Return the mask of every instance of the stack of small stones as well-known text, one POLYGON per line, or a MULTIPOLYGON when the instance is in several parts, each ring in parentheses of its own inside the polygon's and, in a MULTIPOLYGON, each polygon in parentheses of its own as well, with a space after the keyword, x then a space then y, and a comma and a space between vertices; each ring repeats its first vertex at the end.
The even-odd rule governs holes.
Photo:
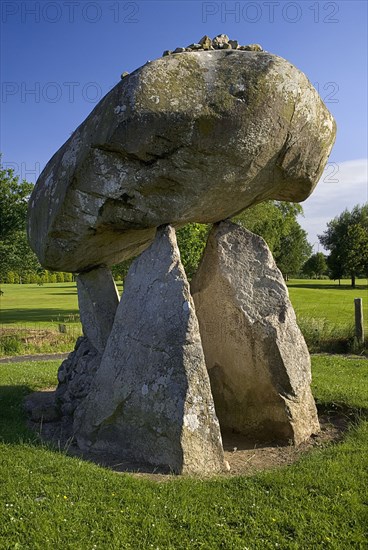
POLYGON ((230 40, 228 36, 224 34, 221 34, 212 39, 206 35, 197 43, 190 44, 188 47, 179 47, 174 50, 166 50, 163 52, 163 56, 187 52, 205 51, 212 50, 218 50, 223 49, 230 50, 230 49, 234 50, 253 51, 260 52, 264 51, 262 47, 258 44, 252 44, 244 46, 239 45, 238 40, 230 40))
MULTIPOLYGON (((236 50, 260 52, 265 52, 260 44, 252 44, 244 46, 240 45, 237 40, 230 40, 226 34, 220 34, 212 39, 206 35, 197 43, 193 43, 186 47, 178 47, 174 50, 166 50, 163 52, 163 56, 188 52, 194 52, 214 50, 236 50)), ((124 72, 120 75, 122 79, 129 75, 129 72, 124 72)), ((150 61, 146 62, 150 64, 150 61)))

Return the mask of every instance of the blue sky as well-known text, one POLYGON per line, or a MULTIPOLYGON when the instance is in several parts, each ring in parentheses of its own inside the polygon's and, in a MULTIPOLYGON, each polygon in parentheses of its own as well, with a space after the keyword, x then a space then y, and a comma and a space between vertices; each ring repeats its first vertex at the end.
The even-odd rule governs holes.
POLYGON ((367 165, 367 1, 227 1, 116 1, 112 0, 96 1, 70 0, 46 1, 2 1, 1 5, 1 133, 0 150, 3 154, 3 164, 14 167, 19 175, 33 182, 48 160, 89 113, 98 101, 118 82, 123 71, 131 72, 146 62, 162 55, 163 50, 187 45, 198 40, 205 34, 213 36, 224 32, 242 44, 259 43, 267 50, 286 58, 304 72, 317 89, 337 121, 338 136, 326 170, 313 195, 303 203, 305 215, 300 224, 308 231, 311 244, 317 241, 317 235, 325 229, 326 222, 344 209, 368 200, 367 165))

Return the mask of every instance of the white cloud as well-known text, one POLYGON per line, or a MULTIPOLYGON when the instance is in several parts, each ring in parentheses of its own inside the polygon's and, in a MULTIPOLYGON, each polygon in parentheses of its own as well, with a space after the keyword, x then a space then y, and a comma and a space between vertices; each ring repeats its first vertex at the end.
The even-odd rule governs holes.
POLYGON ((315 244, 314 251, 317 251, 319 242, 317 235, 322 233, 326 228, 327 222, 337 216, 345 209, 350 209, 357 204, 362 204, 368 201, 368 159, 358 159, 337 163, 329 162, 313 194, 302 204, 304 211, 304 218, 299 218, 300 225, 308 232, 308 237, 311 244, 315 244))

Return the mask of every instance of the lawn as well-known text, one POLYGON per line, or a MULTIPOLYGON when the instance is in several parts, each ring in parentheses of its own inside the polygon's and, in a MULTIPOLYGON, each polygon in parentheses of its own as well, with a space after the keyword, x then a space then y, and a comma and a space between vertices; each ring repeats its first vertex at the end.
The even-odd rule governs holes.
MULTIPOLYGON (((76 324, 79 312, 76 287, 76 283, 57 283, 40 286, 33 284, 26 285, 10 284, 2 285, 3 294, 0 298, 0 326, 14 325, 55 328, 60 323, 76 324)), ((356 289, 351 288, 348 280, 342 280, 340 287, 337 282, 326 280, 300 280, 294 279, 287 282, 292 303, 298 315, 328 319, 331 323, 343 325, 352 325, 354 321, 354 298, 363 297, 365 326, 368 331, 368 286, 366 280, 358 280, 356 289)), ((122 288, 120 283, 118 287, 120 293, 122 288)))
POLYGON ((342 280, 340 287, 337 282, 326 280, 295 280, 288 281, 289 294, 291 301, 298 317, 325 319, 332 325, 337 325, 345 327, 354 325, 354 298, 363 298, 363 307, 365 330, 368 335, 368 287, 367 280, 358 280, 355 289, 351 288, 349 280, 342 280))
MULTIPOLYGON (((77 292, 75 283, 57 283, 40 286, 33 284, 24 285, 12 284, 4 284, 0 287, 3 293, 0 297, 0 356, 16 355, 34 353, 42 353, 71 351, 77 338, 82 332, 79 315, 77 292), (66 330, 65 334, 59 330, 66 330)), ((122 288, 119 284, 118 288, 121 293, 122 288)))
POLYGON ((21 403, 25 394, 35 389, 55 384, 57 362, 0 365, 0 488, 2 499, 0 506, 0 548, 98 550, 139 549, 256 549, 367 549, 368 501, 368 422, 365 417, 368 409, 368 360, 319 356, 313 358, 313 389, 318 402, 325 407, 345 406, 361 410, 359 421, 351 427, 343 442, 312 451, 291 466, 249 477, 226 477, 207 480, 184 478, 170 478, 162 483, 142 479, 129 474, 119 474, 43 446, 26 430, 21 403))
MULTIPOLYGON (((3 329, 3 335, 0 330, 0 356, 24 353, 39 353, 53 351, 67 351, 71 350, 77 337, 81 334, 76 287, 75 283, 57 283, 59 284, 31 285, 2 285, 3 295, 0 296, 0 325, 3 329), (9 329, 19 329, 23 330, 18 339, 14 336, 9 337, 9 329), (64 325, 67 334, 58 333, 64 327, 59 325, 64 325), (53 331, 45 334, 45 330, 53 331)), ((340 286, 332 281, 306 280, 290 280, 288 284, 291 300, 297 314, 298 321, 311 351, 362 352, 360 348, 353 347, 354 325, 354 298, 363 297, 365 330, 368 335, 368 287, 365 280, 358 280, 356 289, 351 289, 347 280, 342 280, 340 286)), ((121 294, 122 288, 119 284, 118 289, 121 294)))

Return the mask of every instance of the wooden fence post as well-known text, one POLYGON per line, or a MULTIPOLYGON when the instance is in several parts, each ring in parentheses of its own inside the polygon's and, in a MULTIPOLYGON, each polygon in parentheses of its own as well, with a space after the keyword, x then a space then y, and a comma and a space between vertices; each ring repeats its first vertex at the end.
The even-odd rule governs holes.
POLYGON ((363 313, 363 309, 362 298, 356 298, 354 299, 355 311, 355 334, 357 338, 360 343, 364 343, 364 334, 363 313))

